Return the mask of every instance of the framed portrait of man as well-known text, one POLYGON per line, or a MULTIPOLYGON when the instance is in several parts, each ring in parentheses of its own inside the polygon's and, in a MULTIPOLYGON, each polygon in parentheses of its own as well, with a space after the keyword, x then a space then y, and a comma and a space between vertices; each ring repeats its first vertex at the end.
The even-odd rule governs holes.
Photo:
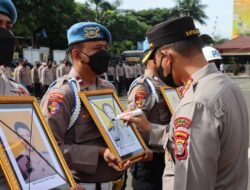
POLYGON ((113 154, 118 157, 122 160, 120 164, 121 165, 129 159, 133 162, 140 160, 143 158, 146 148, 147 148, 142 138, 134 125, 129 125, 118 119, 116 117, 122 113, 124 109, 117 96, 112 89, 106 89, 105 90, 85 91, 78 93, 81 99, 95 123, 103 137, 106 143, 113 154))
POLYGON ((180 101, 180 97, 178 91, 174 88, 169 87, 165 86, 162 86, 160 89, 166 103, 171 113, 172 114, 173 114, 176 108, 180 101))
POLYGON ((26 97, 7 96, 3 97, 0 97, 0 161, 1 167, 11 189, 25 190, 32 189, 44 189, 42 190, 53 189, 64 190, 69 188, 75 186, 75 183, 57 144, 52 133, 51 132, 40 111, 39 106, 35 98, 30 96, 26 97))

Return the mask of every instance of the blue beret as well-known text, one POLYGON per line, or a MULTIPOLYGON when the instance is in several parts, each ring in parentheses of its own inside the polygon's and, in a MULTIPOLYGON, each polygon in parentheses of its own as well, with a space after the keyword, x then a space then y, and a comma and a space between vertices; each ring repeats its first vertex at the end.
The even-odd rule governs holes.
POLYGON ((91 41, 106 40, 109 45, 111 42, 111 35, 108 29, 102 25, 94 22, 81 22, 76 24, 75 24, 70 27, 67 32, 68 45, 81 42, 91 41))
POLYGON ((17 17, 17 12, 15 7, 11 0, 0 0, 0 14, 3 14, 9 17, 10 17, 10 18, 12 22, 13 25, 16 21, 17 17))

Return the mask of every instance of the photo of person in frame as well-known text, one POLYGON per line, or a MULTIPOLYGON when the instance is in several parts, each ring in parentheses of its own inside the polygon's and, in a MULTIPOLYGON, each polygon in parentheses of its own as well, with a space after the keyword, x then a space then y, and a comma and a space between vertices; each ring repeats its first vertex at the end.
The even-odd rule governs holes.
POLYGON ((112 123, 111 127, 108 128, 109 133, 110 131, 111 136, 115 142, 118 147, 122 149, 124 147, 133 142, 134 140, 132 136, 129 131, 129 128, 124 124, 120 121, 115 119, 116 116, 113 108, 110 104, 106 103, 105 102, 102 106, 102 110, 105 115, 110 119, 112 123))
POLYGON ((29 182, 44 178, 52 175, 56 173, 53 169, 47 162, 51 163, 51 159, 48 152, 44 151, 39 153, 41 154, 40 155, 28 144, 31 144, 34 148, 35 147, 31 133, 30 129, 25 123, 21 122, 15 122, 14 127, 14 129, 18 135, 19 135, 23 138, 18 137, 19 140, 21 140, 22 144, 25 148, 24 151, 22 151, 20 155, 16 157, 16 160, 21 172, 25 182, 29 182), (25 139, 28 143, 27 143, 22 139, 25 139))

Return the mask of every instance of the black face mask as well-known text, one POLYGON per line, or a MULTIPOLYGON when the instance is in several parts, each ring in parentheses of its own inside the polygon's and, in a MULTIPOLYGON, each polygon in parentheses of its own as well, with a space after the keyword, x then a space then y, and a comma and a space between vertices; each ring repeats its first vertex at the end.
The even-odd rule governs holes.
POLYGON ((89 57, 89 66, 94 73, 98 75, 99 75, 107 71, 108 65, 110 60, 110 56, 108 52, 104 50, 102 50, 98 52, 90 56, 89 56, 86 54, 82 52, 80 53, 82 53, 89 57))
MULTIPOLYGON (((165 78, 164 73, 164 71, 162 65, 162 63, 163 57, 161 58, 160 67, 158 69, 158 74, 161 80, 168 86, 174 88, 178 87, 174 82, 172 74, 170 72, 165 78)), ((172 68, 171 69, 172 71, 172 68)))
POLYGON ((10 65, 13 56, 15 44, 15 38, 13 34, 7 30, 3 28, 0 28, 0 64, 6 65, 10 65))

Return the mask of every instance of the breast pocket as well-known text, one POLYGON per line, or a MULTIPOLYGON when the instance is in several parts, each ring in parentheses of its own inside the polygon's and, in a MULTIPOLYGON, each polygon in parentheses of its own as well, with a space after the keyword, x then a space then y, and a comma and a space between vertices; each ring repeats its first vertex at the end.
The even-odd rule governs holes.
POLYGON ((91 141, 100 137, 101 135, 98 130, 98 129, 90 115, 86 110, 82 110, 75 124, 75 133, 76 137, 75 139, 76 143, 81 143, 91 141))

